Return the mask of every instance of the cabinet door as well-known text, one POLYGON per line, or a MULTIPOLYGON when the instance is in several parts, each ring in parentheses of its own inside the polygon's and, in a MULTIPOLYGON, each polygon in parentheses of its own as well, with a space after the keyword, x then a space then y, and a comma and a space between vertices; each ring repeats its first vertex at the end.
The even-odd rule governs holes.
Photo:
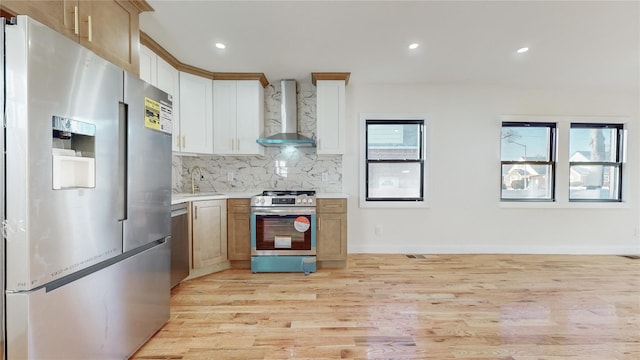
POLYGON ((192 239, 193 243, 192 247, 193 251, 192 257, 193 261, 193 268, 196 269, 220 263, 227 260, 226 205, 226 200, 208 200, 192 202, 192 239))
POLYGON ((229 260, 251 260, 250 237, 250 199, 230 199, 227 201, 228 215, 228 221, 227 225, 228 229, 227 233, 228 237, 228 256, 229 260))
POLYGON ((81 0, 78 2, 80 27, 80 43, 116 65, 134 74, 139 74, 139 12, 133 5, 126 1, 99 1, 81 0))
POLYGON ((102 57, 122 68, 134 74, 139 74, 139 10, 128 1, 118 0, 61 0, 39 1, 11 0, 2 0, 2 6, 13 13, 21 15, 28 15, 90 49, 102 57))
POLYGON ((13 14, 20 15, 28 15, 47 26, 77 41, 78 36, 74 32, 74 5, 78 4, 78 0, 72 1, 66 1, 62 0, 42 1, 10 0, 2 0, 2 7, 6 9, 13 14))
POLYGON ((172 119, 173 132, 172 151, 180 151, 180 118, 179 75, 179 71, 172 66, 158 55, 156 64, 157 74, 156 76, 157 80, 157 87, 166 92, 172 95, 172 104, 173 106, 172 119))
POLYGON ((78 34, 76 31, 75 13, 77 10, 78 0, 59 0, 37 1, 13 0, 2 0, 2 5, 12 13, 19 15, 28 15, 40 22, 74 40, 78 42, 78 34))
POLYGON ((140 48, 140 59, 139 64, 140 70, 139 77, 146 82, 155 86, 157 86, 157 56, 155 53, 145 46, 141 45, 140 48))
POLYGON ((262 136, 264 129, 264 90, 260 82, 256 81, 237 81, 236 104, 237 111, 236 122, 236 153, 240 154, 255 155, 264 155, 264 148, 255 141, 262 136))
POLYGON ((346 239, 346 219, 347 215, 344 213, 325 213, 318 214, 317 235, 317 261, 346 260, 347 256, 346 239))
POLYGON ((212 129, 212 80, 187 73, 181 71, 180 76, 179 97, 180 95, 180 116, 181 150, 184 152, 207 154, 212 154, 213 150, 212 140, 213 136, 212 129))
POLYGON ((213 80, 213 135, 214 141, 213 152, 216 154, 231 154, 235 153, 237 139, 236 134, 236 81, 232 80, 213 80))
POLYGON ((345 150, 345 133, 346 129, 345 116, 345 82, 342 80, 320 80, 316 81, 317 99, 317 154, 343 154, 345 150))

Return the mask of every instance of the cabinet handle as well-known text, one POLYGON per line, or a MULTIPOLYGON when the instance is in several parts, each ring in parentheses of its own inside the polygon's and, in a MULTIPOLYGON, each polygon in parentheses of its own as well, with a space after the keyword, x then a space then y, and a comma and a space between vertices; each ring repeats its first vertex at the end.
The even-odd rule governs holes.
POLYGON ((177 147, 180 148, 181 144, 181 139, 179 135, 177 137, 177 147))
POLYGON ((183 149, 186 148, 186 136, 182 136, 182 147, 183 149))
POLYGON ((92 18, 89 14, 88 19, 88 41, 91 42, 92 42, 92 18))
POLYGON ((79 33, 79 17, 78 6, 74 6, 74 34, 78 35, 79 33))
POLYGON ((238 139, 236 139, 236 148, 237 146, 236 150, 239 151, 240 151, 240 140, 238 139))
POLYGON ((197 220, 198 214, 198 207, 196 206, 194 206, 194 216, 195 220, 197 220))
POLYGON ((235 148, 234 147, 234 139, 231 139, 231 144, 232 152, 235 148))

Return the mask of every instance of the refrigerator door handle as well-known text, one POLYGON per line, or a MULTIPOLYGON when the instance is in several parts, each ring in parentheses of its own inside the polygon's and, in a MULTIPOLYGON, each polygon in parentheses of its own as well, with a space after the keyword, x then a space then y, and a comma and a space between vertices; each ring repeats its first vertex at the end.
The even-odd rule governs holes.
POLYGON ((128 215, 127 188, 127 173, 128 165, 127 161, 128 157, 128 107, 126 103, 119 103, 118 148, 117 147, 118 155, 118 208, 117 220, 122 221, 127 220, 128 215))

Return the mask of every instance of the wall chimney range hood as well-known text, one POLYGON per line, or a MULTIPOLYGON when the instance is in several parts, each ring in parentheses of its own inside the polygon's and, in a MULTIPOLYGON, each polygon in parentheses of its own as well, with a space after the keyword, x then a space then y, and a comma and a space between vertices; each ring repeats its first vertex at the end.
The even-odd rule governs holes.
POLYGON ((281 82, 281 132, 277 134, 264 138, 256 140, 258 144, 267 147, 280 147, 284 146, 307 147, 315 147, 316 143, 314 139, 309 138, 299 134, 297 130, 297 83, 295 79, 283 79, 281 82))

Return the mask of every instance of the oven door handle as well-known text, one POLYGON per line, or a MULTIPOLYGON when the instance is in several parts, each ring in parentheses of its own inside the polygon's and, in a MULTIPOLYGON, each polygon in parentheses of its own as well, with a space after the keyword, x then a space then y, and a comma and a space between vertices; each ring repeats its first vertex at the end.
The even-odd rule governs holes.
POLYGON ((316 209, 312 207, 281 207, 259 208, 255 208, 255 207, 251 209, 251 214, 256 216, 273 215, 285 216, 298 215, 316 215, 316 209))

